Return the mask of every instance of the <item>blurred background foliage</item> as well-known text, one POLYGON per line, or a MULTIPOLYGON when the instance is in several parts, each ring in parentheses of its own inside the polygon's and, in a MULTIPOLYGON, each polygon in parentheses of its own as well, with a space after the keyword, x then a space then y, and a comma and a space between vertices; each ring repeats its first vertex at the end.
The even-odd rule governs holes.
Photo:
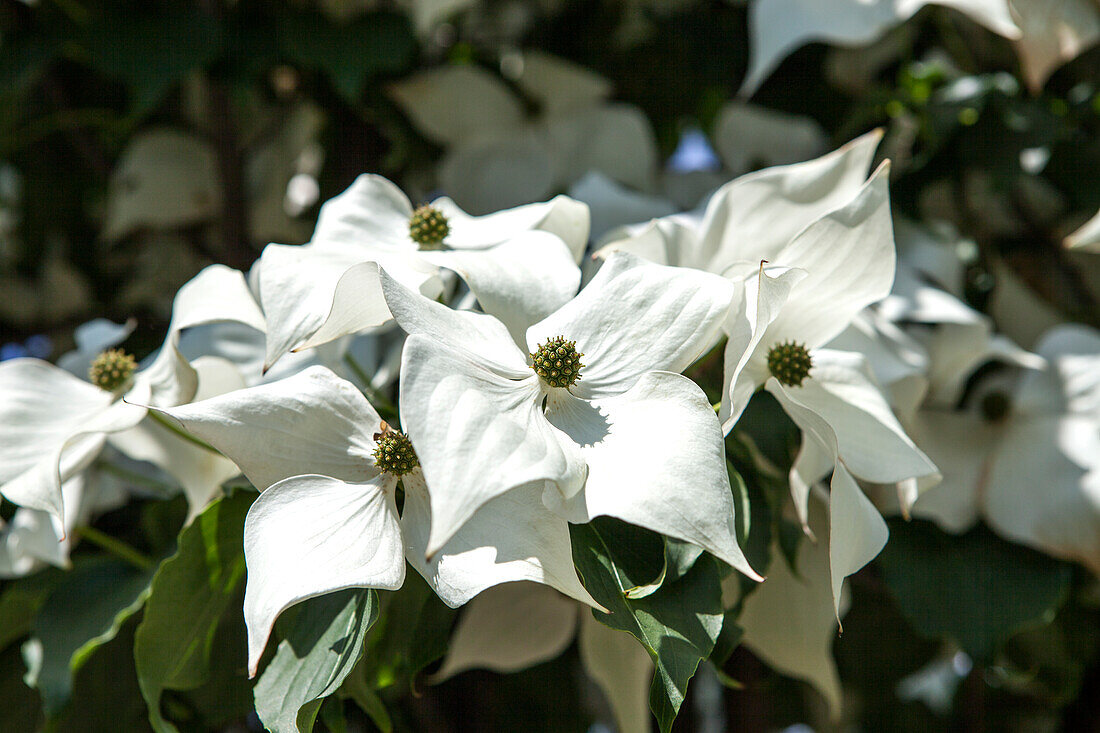
MULTIPOLYGON (((592 95, 642 112, 644 150, 613 150, 593 165, 621 184, 687 206, 728 177, 771 164, 812 157, 874 127, 884 127, 896 213, 912 220, 945 222, 964 262, 966 300, 997 317, 998 297, 1025 303, 1034 323, 1001 318, 998 325, 1026 347, 1049 324, 1068 319, 1100 326, 1100 266, 1095 255, 1066 250, 1062 241, 1100 208, 1100 48, 1090 48, 1036 83, 1013 44, 953 10, 928 6, 869 45, 849 49, 811 42, 788 56, 748 100, 737 96, 749 64, 748 10, 744 2, 672 0, 324 0, 309 2, 119 0, 0 0, 0 339, 5 355, 55 357, 70 347, 73 327, 94 317, 137 318, 136 351, 159 344, 176 288, 212 261, 247 269, 266 243, 308 241, 320 203, 344 190, 360 172, 377 172, 397 180, 416 200, 442 192, 464 202, 437 165, 464 142, 436 129, 408 100, 416 74, 439 68, 476 68, 519 101, 515 130, 534 129, 560 110, 523 77, 535 59, 571 62, 595 74, 592 95), (774 145, 753 144, 754 131, 729 121, 745 103, 809 132, 774 145), (690 146, 702 139, 710 145, 693 158, 690 146)), ((954 538, 926 523, 898 521, 883 557, 852 579, 852 606, 834 646, 846 692, 845 719, 866 730, 1100 730, 1100 591, 1087 573, 1000 539, 982 527, 954 538)), ((428 688, 415 675, 440 655, 443 640, 420 638, 425 658, 413 659, 382 630, 426 615, 445 630, 454 616, 424 590, 397 596, 412 607, 384 614, 367 644, 371 689, 382 692, 395 730, 584 730, 601 703, 582 679, 575 647, 558 659, 512 677, 473 671, 428 688)), ((737 642, 733 622, 713 658, 722 674, 694 684, 675 729, 713 731, 715 709, 733 730, 770 730, 800 723, 829 728, 824 703, 809 686, 771 671, 737 642)), ((71 707, 51 724, 58 730, 140 729, 147 724, 131 661, 135 617, 91 653, 76 680, 71 707)), ((45 601, 46 590, 0 585, 0 730, 30 730, 42 724, 36 692, 23 685, 19 641, 30 631, 16 622, 45 601)), ((237 676, 166 697, 166 709, 189 730, 255 728, 251 697, 237 676)), ((162 502, 138 502, 100 521, 155 558, 171 552, 162 502)), ((779 412, 756 403, 745 419, 777 467, 786 469, 797 434, 779 412)), ((327 700, 319 718, 331 730, 386 727, 354 695, 327 700)), ((785 485, 752 505, 766 513, 746 542, 766 553, 772 538, 793 536, 778 508, 785 485)), ((218 638, 242 647, 240 614, 228 613, 218 638)), ((738 467, 758 494, 771 491, 749 463, 738 467)), ((575 178, 541 181, 541 193, 568 191, 575 178)), ((47 571, 36 587, 52 589, 59 572, 47 571)))

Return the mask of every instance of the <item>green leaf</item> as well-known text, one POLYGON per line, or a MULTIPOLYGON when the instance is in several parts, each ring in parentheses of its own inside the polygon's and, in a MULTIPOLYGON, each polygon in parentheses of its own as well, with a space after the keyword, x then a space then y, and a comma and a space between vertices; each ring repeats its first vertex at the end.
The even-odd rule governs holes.
POLYGON ((311 731, 323 699, 339 688, 362 655, 367 633, 378 616, 377 594, 373 589, 350 589, 310 599, 289 610, 279 624, 284 636, 273 658, 260 677, 255 689, 256 710, 262 722, 273 733, 311 731))
POLYGON ((416 42, 409 21, 403 14, 375 11, 348 23, 335 23, 319 13, 287 13, 280 16, 277 36, 281 52, 304 67, 318 69, 327 75, 338 92, 351 102, 357 101, 367 80, 377 74, 400 72, 410 65, 415 56, 416 42))
POLYGON ((24 683, 23 676, 24 664, 17 648, 13 647, 5 651, 0 651, 0 711, 3 711, 3 730, 12 733, 31 733, 42 730, 44 721, 38 695, 24 683))
POLYGON ((114 639, 96 648, 74 676, 71 700, 59 718, 51 719, 45 730, 51 733, 112 733, 116 731, 131 733, 143 733, 149 730, 148 716, 140 692, 133 662, 133 645, 137 619, 131 616, 123 625, 114 639))
POLYGON ((361 662, 345 680, 340 690, 341 694, 351 699, 367 714, 378 729, 383 733, 392 733, 393 727, 392 719, 381 698, 367 683, 364 666, 361 662))
POLYGON ((83 59, 96 69, 125 83, 135 112, 142 114, 156 106, 173 85, 195 69, 208 66, 217 58, 224 47, 224 31, 218 19, 190 4, 165 4, 164 10, 138 13, 112 11, 92 20, 78 37, 83 59))
POLYGON ((636 559, 636 548, 615 545, 613 523, 601 519, 587 524, 570 526, 575 563, 586 587, 595 599, 611 611, 608 615, 593 611, 594 618, 613 628, 629 632, 641 642, 654 660, 656 667, 649 703, 662 731, 668 731, 686 695, 688 682, 695 672, 700 661, 709 655, 722 629, 723 621, 720 579, 717 563, 709 555, 698 559, 687 573, 677 581, 663 586, 656 592, 642 598, 629 598, 625 592, 633 585, 624 569, 630 562, 620 564, 620 555, 636 559))
POLYGON ((380 619, 371 631, 367 654, 360 666, 364 681, 368 689, 379 690, 398 684, 413 690, 416 676, 423 668, 443 656, 447 649, 452 623, 457 612, 443 604, 419 574, 408 574, 402 588, 395 592, 386 594, 380 619))
POLYGON ((0 652, 13 642, 31 631, 33 619, 53 588, 64 576, 59 568, 49 568, 36 574, 10 582, 0 596, 0 652))
POLYGON ((54 588, 43 604, 33 624, 33 640, 27 644, 41 646, 26 656, 35 662, 30 665, 28 680, 40 692, 48 715, 53 715, 68 702, 72 688, 73 677, 94 650, 114 637, 125 620, 142 607, 153 572, 141 570, 114 558, 98 557, 77 564, 54 588))
POLYGON ((143 620, 136 633, 134 652, 140 686, 149 708, 150 724, 160 733, 177 730, 160 712, 161 695, 165 689, 187 690, 200 686, 209 676, 210 648, 221 616, 235 596, 245 573, 243 549, 243 522, 254 495, 246 492, 238 492, 211 505, 181 533, 177 553, 164 562, 154 577, 143 620))
POLYGON ((1071 566, 1031 549, 1005 541, 981 524, 962 536, 947 535, 929 522, 890 521, 890 540, 878 559, 886 581, 904 614, 919 632, 928 636, 949 636, 979 662, 988 662, 1010 634, 1024 626, 1051 620, 1064 599, 1071 579, 1071 566))

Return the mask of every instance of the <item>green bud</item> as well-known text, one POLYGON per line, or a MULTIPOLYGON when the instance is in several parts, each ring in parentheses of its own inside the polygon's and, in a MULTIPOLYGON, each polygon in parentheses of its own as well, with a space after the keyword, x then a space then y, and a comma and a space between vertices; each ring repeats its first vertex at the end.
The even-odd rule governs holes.
POLYGON ((575 341, 566 341, 563 335, 547 340, 544 344, 540 345, 534 354, 530 354, 532 361, 532 368, 545 383, 551 387, 564 388, 572 386, 580 377, 580 371, 585 365, 580 362, 580 358, 584 354, 576 352, 575 341))
POLYGON ((419 461, 411 442, 406 434, 392 429, 387 424, 383 423, 381 432, 373 434, 376 446, 373 456, 376 466, 382 471, 397 477, 403 476, 420 466, 419 461))
POLYGON ((808 376, 813 364, 809 352, 805 346, 793 341, 774 345, 768 352, 767 365, 770 373, 778 379, 783 385, 799 387, 808 376))
POLYGON ((89 371, 89 379, 94 385, 110 392, 116 391, 127 383, 136 370, 137 365, 133 356, 120 349, 110 349, 101 353, 92 361, 89 371))
POLYGON ((428 204, 424 204, 416 209, 409 221, 409 233, 412 240, 423 250, 436 250, 442 248, 444 240, 451 233, 448 221, 441 211, 428 204))

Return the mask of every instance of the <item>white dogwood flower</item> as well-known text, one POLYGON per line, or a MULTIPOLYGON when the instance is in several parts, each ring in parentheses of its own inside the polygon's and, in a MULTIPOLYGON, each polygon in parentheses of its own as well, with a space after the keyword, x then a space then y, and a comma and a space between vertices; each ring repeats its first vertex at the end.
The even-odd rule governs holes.
POLYGON ((600 608, 576 578, 567 523, 541 505, 541 487, 523 487, 486 503, 427 560, 425 551, 432 511, 418 453, 405 435, 385 425, 369 402, 353 385, 318 365, 285 379, 167 410, 163 412, 234 459, 261 494, 250 510, 245 525, 245 550, 248 575, 244 607, 249 639, 249 666, 253 674, 276 618, 286 608, 305 599, 348 587, 397 588, 403 583, 406 557, 448 605, 459 606, 487 587, 508 581, 530 580, 548 584, 585 603, 600 608), (404 507, 399 517, 395 496, 399 478, 404 488, 404 507))
POLYGON ((888 167, 884 164, 849 203, 813 223, 746 278, 741 310, 731 319, 725 355, 725 387, 720 415, 730 431, 754 392, 761 386, 774 396, 803 433, 803 442, 789 475, 797 515, 806 529, 809 488, 832 472, 831 516, 831 564, 834 598, 839 603, 842 580, 878 555, 887 538, 886 524, 854 479, 889 485, 914 478, 926 485, 938 480, 936 467, 913 443, 898 422, 862 354, 820 348, 846 329, 864 307, 888 295, 894 276, 895 260, 887 185, 888 167))
POLYGON ((697 271, 650 264, 624 253, 612 256, 577 297, 526 330, 525 340, 517 343, 503 323, 488 315, 450 310, 407 289, 384 273, 380 274, 387 301, 398 323, 409 333, 403 357, 400 392, 402 421, 418 450, 429 486, 432 515, 428 554, 435 554, 484 503, 531 484, 545 488, 543 502, 571 522, 586 522, 598 515, 612 516, 699 546, 755 578, 735 539, 733 507, 725 465, 720 427, 701 389, 680 373, 714 342, 729 309, 735 286, 724 278, 697 271))
POLYGON ((988 385, 995 376, 978 385, 963 410, 949 410, 931 405, 917 412, 908 424, 914 438, 942 467, 944 483, 923 493, 912 508, 912 515, 930 519, 949 532, 966 532, 980 516, 1002 536, 1059 557, 1075 560, 1100 574, 1100 334, 1085 326, 1065 325, 1046 333, 1035 349, 1046 365, 1024 370, 1017 380, 1000 389, 988 385))
MULTIPOLYGON (((0 364, 0 494, 17 505, 50 513, 61 522, 65 516, 62 484, 88 466, 97 456, 110 435, 137 427, 147 415, 144 405, 176 405, 192 400, 199 388, 200 374, 179 352, 177 347, 181 330, 200 324, 224 320, 254 322, 262 329, 262 317, 240 273, 217 264, 206 269, 177 292, 169 331, 161 350, 148 366, 138 370, 133 357, 117 349, 109 349, 92 362, 87 382, 47 362, 34 359, 16 359, 0 364)), ((146 459, 149 452, 131 441, 119 440, 115 446, 129 454, 128 447, 134 446, 135 458, 146 459)))
POLYGON ((269 244, 254 269, 259 297, 267 322, 267 368, 289 350, 315 347, 341 336, 380 326, 392 319, 378 285, 376 262, 403 284, 433 299, 444 290, 440 267, 459 273, 485 310, 507 317, 525 291, 535 289, 544 297, 521 302, 537 310, 528 316, 542 317, 572 296, 579 282, 578 262, 589 237, 587 207, 565 196, 480 217, 469 216, 446 197, 416 209, 396 185, 377 175, 361 175, 347 190, 322 206, 312 241, 302 246, 269 244))
POLYGON ((736 178, 717 190, 701 210, 654 219, 647 223, 624 227, 605 235, 596 256, 605 258, 615 251, 626 251, 660 264, 699 269, 723 275, 732 265, 770 260, 801 231, 822 216, 852 200, 865 184, 871 163, 882 134, 876 129, 819 158, 802 163, 765 169, 736 178))
POLYGON ((786 56, 804 44, 814 41, 850 46, 870 43, 889 29, 904 22, 925 5, 938 5, 954 8, 1002 36, 1015 39, 1020 38, 1021 32, 1014 19, 1009 0, 760 0, 751 5, 749 11, 750 46, 752 50, 749 68, 740 93, 746 96, 754 91, 786 56))

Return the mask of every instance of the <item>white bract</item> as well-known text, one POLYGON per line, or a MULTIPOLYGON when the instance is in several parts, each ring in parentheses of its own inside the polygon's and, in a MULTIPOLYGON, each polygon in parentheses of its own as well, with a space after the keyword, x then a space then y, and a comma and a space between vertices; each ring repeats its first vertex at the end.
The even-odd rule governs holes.
MULTIPOLYGON (((824 696, 832 719, 839 720, 842 711, 843 691, 832 649, 839 623, 849 604, 848 593, 844 594, 838 608, 834 608, 829 566, 829 523, 824 503, 815 496, 811 498, 808 521, 819 541, 802 540, 799 544, 794 567, 789 566, 777 543, 772 549, 772 560, 768 569, 768 580, 753 590, 744 600, 738 623, 744 630, 743 642, 752 652, 776 671, 809 682, 824 696)), ((732 595, 740 588, 727 580, 722 587, 732 595)), ((724 598, 727 606, 731 605, 732 598, 724 598)))
POLYGON ((441 682, 469 669, 485 669, 502 673, 516 672, 558 657, 576 639, 583 667, 607 698, 619 730, 623 733, 649 733, 651 719, 648 702, 654 664, 646 650, 629 633, 610 628, 594 619, 588 608, 558 594, 550 588, 530 583, 509 583, 486 589, 468 604, 454 629, 442 666, 432 679, 441 682))
POLYGON ((563 197, 482 217, 470 217, 447 198, 437 199, 430 206, 445 218, 448 231, 442 241, 425 250, 409 235, 414 209, 408 198, 393 184, 380 176, 362 175, 348 190, 323 205, 312 241, 303 246, 269 244, 254 269, 259 297, 267 322, 267 368, 289 350, 314 347, 342 336, 380 326, 392 320, 378 285, 376 262, 403 284, 433 299, 444 290, 441 267, 461 275, 486 311, 507 313, 514 306, 515 294, 534 288, 543 297, 523 302, 536 309, 535 318, 545 315, 570 297, 579 282, 578 262, 588 238, 588 212, 584 205, 563 197))
POLYGON ((426 545, 431 517, 427 485, 419 467, 404 472, 383 470, 376 464, 376 450, 387 430, 374 408, 353 385, 322 367, 312 367, 294 376, 163 412, 234 459, 261 494, 250 510, 245 525, 245 549, 248 577, 245 599, 250 671, 254 673, 275 619, 286 608, 305 599, 348 587, 397 588, 403 583, 406 557, 448 605, 459 606, 487 587, 508 581, 529 580, 546 583, 589 605, 599 607, 579 582, 573 565, 567 524, 541 505, 539 487, 521 489, 486 503, 427 560, 426 545), (399 477, 404 488, 404 508, 399 518, 395 497, 399 477))
POLYGON ((750 67, 742 86, 741 94, 746 96, 753 93, 786 56, 801 46, 814 41, 843 45, 860 45, 870 43, 887 30, 905 21, 925 5, 938 5, 953 8, 964 13, 991 30, 1008 38, 1020 38, 1021 32, 1008 7, 1021 1, 997 0, 756 0, 749 7, 749 25, 751 49, 750 67))
POLYGON ((626 251, 660 264, 699 269, 722 275, 731 265, 770 259, 804 228, 832 210, 849 202, 863 187, 877 146, 882 136, 881 131, 873 131, 820 158, 802 163, 765 169, 739 177, 718 189, 710 198, 702 211, 673 215, 611 232, 603 238, 596 256, 605 257, 616 251, 626 251))
MULTIPOLYGON (((240 273, 222 266, 211 266, 182 288, 176 296, 169 333, 157 357, 113 391, 107 391, 42 360, 16 359, 0 364, 0 494, 17 505, 48 512, 63 523, 65 515, 62 484, 88 466, 96 458, 110 435, 134 428, 146 418, 145 405, 176 405, 192 400, 200 386, 200 373, 177 350, 181 330, 195 325, 224 320, 252 321, 262 328, 262 318, 240 273)), ((116 447, 138 459, 152 459, 151 452, 135 442, 122 439, 115 441, 116 447)), ((177 446, 165 449, 165 458, 175 458, 177 446)), ((191 473, 176 476, 187 484, 191 473)), ((209 495, 210 490, 195 489, 195 493, 209 495)), ((226 364, 210 364, 214 372, 226 364)), ((214 474, 220 475, 219 466, 211 465, 214 474)), ((162 466, 173 473, 173 465, 162 466)))
MULTIPOLYGON (((654 265, 622 253, 610 259, 576 298, 526 330, 526 340, 517 343, 503 323, 488 315, 453 311, 416 294, 382 272, 383 291, 396 320, 408 332, 401 372, 401 420, 417 449, 429 485, 432 521, 427 553, 436 553, 483 504, 530 484, 543 489, 544 503, 570 522, 583 522, 605 514, 700 546, 752 577, 758 577, 745 560, 735 540, 733 506, 725 464, 720 427, 703 392, 680 373, 713 343, 728 311, 735 287, 727 279, 692 270, 654 265), (557 360, 581 359, 580 378, 556 387, 534 371, 531 360, 546 357, 549 340, 564 337, 557 360)), ((562 375, 544 372, 554 381, 562 375)))
POLYGON ((1084 326, 1067 325, 1056 328, 1042 338, 1036 350, 1047 366, 1027 370, 1016 383, 1000 390, 980 384, 966 409, 955 411, 931 406, 917 412, 909 423, 911 434, 943 469, 944 483, 922 494, 912 509, 913 515, 931 519, 948 531, 963 532, 981 516, 1000 535, 1059 557, 1075 560, 1100 573, 1100 334, 1084 326))
POLYGON ((761 386, 774 396, 803 433, 803 443, 788 476, 797 515, 807 529, 807 501, 810 488, 833 471, 830 511, 832 542, 830 546, 834 599, 839 604, 841 581, 876 556, 888 537, 884 521, 853 479, 888 485, 916 478, 924 485, 937 481, 936 468, 905 434, 861 354, 821 348, 849 326, 863 308, 888 294, 894 275, 894 253, 887 186, 888 168, 884 165, 849 203, 816 221, 746 278, 742 308, 731 320, 725 356, 725 387, 720 415, 730 431, 754 392, 761 386), (772 362, 787 350, 813 365, 792 375, 772 362))

